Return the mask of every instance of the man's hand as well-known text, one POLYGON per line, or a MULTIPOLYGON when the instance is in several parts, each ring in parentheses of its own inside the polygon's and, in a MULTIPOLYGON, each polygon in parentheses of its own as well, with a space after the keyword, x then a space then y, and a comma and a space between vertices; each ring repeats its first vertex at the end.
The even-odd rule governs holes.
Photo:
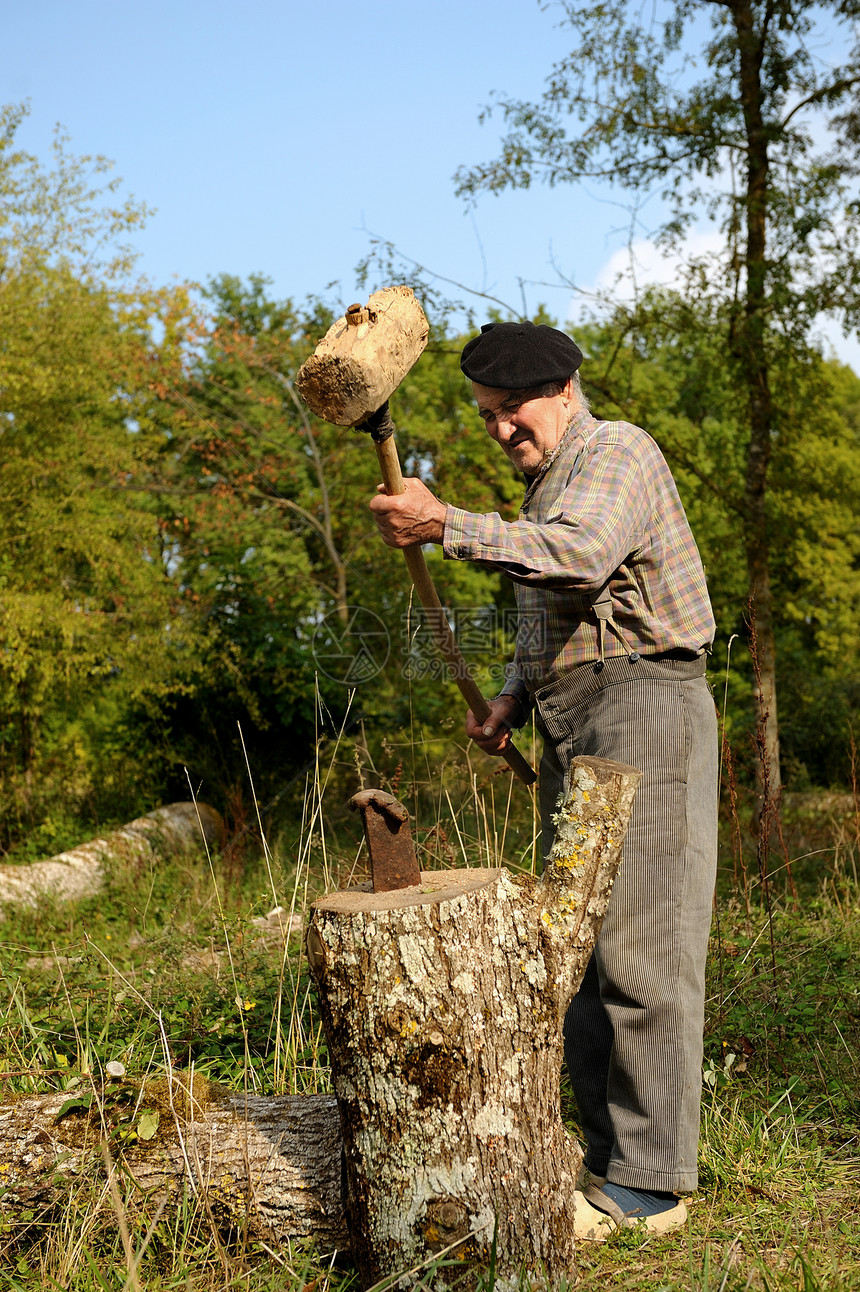
POLYGON ((425 543, 442 543, 447 508, 418 478, 404 478, 406 493, 392 496, 386 494, 384 485, 378 485, 378 495, 372 498, 369 505, 384 541, 389 547, 402 548, 425 543))
POLYGON ((491 710, 491 715, 484 724, 479 724, 470 709, 467 714, 465 727, 466 735, 482 748, 486 753, 500 757, 511 741, 510 723, 518 717, 520 702, 515 696, 504 695, 488 702, 491 710))

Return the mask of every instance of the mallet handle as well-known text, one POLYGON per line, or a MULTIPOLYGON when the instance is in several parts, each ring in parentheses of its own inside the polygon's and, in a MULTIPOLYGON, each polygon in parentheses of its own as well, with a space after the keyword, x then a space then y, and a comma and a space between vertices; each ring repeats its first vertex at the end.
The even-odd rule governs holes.
MULTIPOLYGON (((428 619, 438 647, 460 691, 478 722, 482 724, 491 716, 491 709, 478 687, 458 646, 435 587, 420 546, 403 548, 403 552, 410 575, 421 602, 428 615, 428 619)), ((374 441, 386 491, 390 495, 397 495, 405 492, 399 459, 393 435, 380 442, 374 441)), ((537 780, 536 774, 522 754, 510 742, 501 754, 519 779, 529 786, 537 780)))

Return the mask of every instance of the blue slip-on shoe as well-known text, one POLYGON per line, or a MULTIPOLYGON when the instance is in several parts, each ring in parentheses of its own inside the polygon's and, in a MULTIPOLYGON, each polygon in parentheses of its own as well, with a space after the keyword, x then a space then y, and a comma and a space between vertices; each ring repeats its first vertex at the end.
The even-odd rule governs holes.
POLYGON ((605 1192, 606 1186, 600 1188, 593 1184, 584 1191, 584 1199, 591 1208, 603 1213, 613 1221, 616 1228, 625 1229, 641 1226, 648 1234, 664 1234, 674 1230, 686 1223, 688 1212, 685 1203, 671 1194, 668 1199, 657 1197, 645 1191, 632 1190, 621 1186, 609 1185, 619 1196, 619 1201, 605 1192))

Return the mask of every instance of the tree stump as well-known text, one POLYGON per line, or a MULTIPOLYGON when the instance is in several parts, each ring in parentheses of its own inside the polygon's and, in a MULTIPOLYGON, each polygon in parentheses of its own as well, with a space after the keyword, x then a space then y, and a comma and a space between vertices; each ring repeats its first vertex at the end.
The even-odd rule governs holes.
POLYGON ((540 1287, 553 1288, 574 1274, 573 1194, 583 1155, 560 1120, 561 1025, 568 1005, 581 980, 606 910, 640 773, 628 766, 592 758, 577 758, 572 766, 570 791, 560 809, 555 844, 541 881, 486 869, 422 873, 420 885, 390 892, 348 891, 331 894, 313 904, 307 936, 308 959, 318 987, 341 1122, 348 1188, 346 1206, 354 1255, 364 1287, 402 1272, 398 1287, 412 1287, 416 1276, 403 1273, 447 1253, 432 1283, 438 1290, 473 1283, 472 1264, 486 1264, 495 1241, 498 1289, 515 1288, 522 1269, 540 1287))

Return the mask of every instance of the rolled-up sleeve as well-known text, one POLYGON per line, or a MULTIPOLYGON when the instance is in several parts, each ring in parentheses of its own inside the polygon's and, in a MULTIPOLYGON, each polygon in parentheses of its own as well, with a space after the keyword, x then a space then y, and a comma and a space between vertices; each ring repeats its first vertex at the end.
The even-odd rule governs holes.
POLYGON ((518 583, 586 592, 598 590, 626 558, 636 550, 651 513, 647 481, 637 459, 627 450, 616 446, 600 447, 591 453, 580 471, 573 475, 554 503, 551 516, 538 525, 523 515, 515 522, 505 522, 498 513, 474 514, 449 506, 443 538, 443 552, 447 559, 463 559, 494 568, 518 583))

